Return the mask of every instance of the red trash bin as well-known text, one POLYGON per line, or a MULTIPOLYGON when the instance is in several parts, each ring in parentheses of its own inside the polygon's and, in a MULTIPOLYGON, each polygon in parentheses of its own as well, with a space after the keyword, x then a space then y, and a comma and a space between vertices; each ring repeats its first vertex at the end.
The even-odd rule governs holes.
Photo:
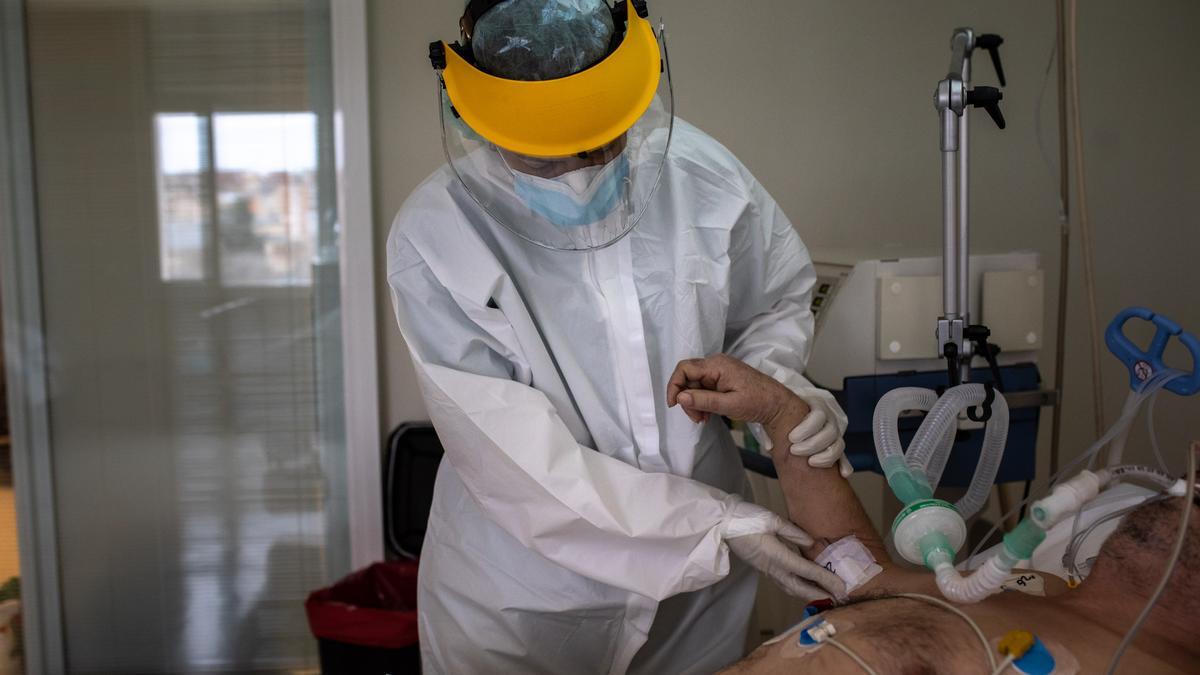
POLYGON ((323 675, 360 675, 420 673, 420 662, 416 604, 417 562, 405 560, 376 563, 346 577, 332 586, 312 592, 304 603, 310 629, 319 642, 320 663, 323 675))

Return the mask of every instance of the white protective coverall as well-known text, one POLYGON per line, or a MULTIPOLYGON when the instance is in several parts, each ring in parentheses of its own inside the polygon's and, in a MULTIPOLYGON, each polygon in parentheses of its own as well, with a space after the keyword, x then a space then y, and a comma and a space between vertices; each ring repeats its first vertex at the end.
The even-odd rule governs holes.
POLYGON ((681 410, 665 408, 665 384, 678 361, 724 351, 753 365, 809 399, 828 395, 802 378, 813 328, 810 300, 815 274, 808 252, 775 201, 723 145, 677 119, 669 159, 647 214, 628 236, 608 248, 586 252, 543 250, 514 236, 483 213, 446 166, 415 190, 396 217, 388 244, 388 277, 398 321, 412 355, 428 410, 445 448, 420 565, 418 601, 423 660, 429 672, 661 673, 710 672, 741 658, 756 585, 753 569, 730 556, 724 539, 752 527, 730 513, 747 484, 738 453, 720 419, 694 425, 681 410))

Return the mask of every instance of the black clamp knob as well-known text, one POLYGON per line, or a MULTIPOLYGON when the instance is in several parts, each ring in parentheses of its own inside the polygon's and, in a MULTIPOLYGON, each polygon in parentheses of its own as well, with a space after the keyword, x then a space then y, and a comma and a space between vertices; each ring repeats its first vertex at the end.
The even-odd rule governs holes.
POLYGON ((981 107, 985 109, 999 128, 1004 129, 1007 124, 998 104, 1003 98, 1003 92, 994 87, 980 86, 972 89, 967 93, 966 103, 977 108, 981 107))
POLYGON ((992 376, 992 383, 1001 393, 1005 390, 997 358, 1001 350, 999 346, 988 341, 991 334, 990 330, 986 325, 974 324, 966 327, 964 334, 965 339, 973 343, 974 347, 974 353, 984 358, 987 363, 992 376))
POLYGON ((991 335, 990 330, 986 325, 976 324, 968 325, 964 330, 964 338, 971 341, 976 342, 986 341, 991 335))
POLYGON ((999 46, 1005 41, 1001 36, 994 34, 982 34, 976 37, 975 44, 977 48, 981 48, 988 51, 999 81, 1001 87, 1006 86, 1006 80, 999 53, 999 46))
POLYGON ((961 374, 959 365, 959 353, 958 346, 952 342, 948 342, 943 345, 943 356, 946 360, 949 386, 953 387, 961 384, 961 374))

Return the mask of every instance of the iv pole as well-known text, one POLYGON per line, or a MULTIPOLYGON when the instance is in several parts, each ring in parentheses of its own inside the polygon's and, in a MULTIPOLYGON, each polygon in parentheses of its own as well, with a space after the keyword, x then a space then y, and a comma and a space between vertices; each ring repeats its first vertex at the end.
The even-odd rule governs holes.
POLYGON ((1062 400, 1065 359, 1065 341, 1068 295, 1070 236, 1069 216, 1070 212, 1070 184, 1067 112, 1067 66, 1065 0, 1056 0, 1056 20, 1057 38, 1056 49, 1058 105, 1059 169, 1060 212, 1059 216, 1060 262, 1058 293, 1054 389, 1054 409, 1052 415, 1051 449, 1049 475, 1057 474, 1059 466, 1062 400))
MULTIPOLYGON (((992 87, 970 88, 972 55, 975 48, 988 50, 1001 87, 1007 85, 997 49, 1004 39, 994 34, 976 35, 972 28, 958 28, 951 35, 952 58, 948 75, 938 85, 934 98, 940 121, 939 147, 942 153, 943 195, 943 315, 937 322, 938 353, 947 359, 947 370, 951 386, 968 380, 971 357, 981 346, 994 368, 992 347, 986 343, 987 328, 970 324, 969 303, 969 113, 970 107, 984 107, 1000 129, 1006 128, 999 106, 1003 93, 992 87)), ((1066 24, 1064 0, 1056 0, 1056 9, 1060 195, 1059 238, 1060 258, 1054 388, 1049 391, 1006 393, 1010 408, 1049 406, 1053 408, 1050 461, 1050 475, 1057 473, 1059 466, 1070 238, 1069 215, 1070 201, 1066 97, 1066 24)))
POLYGON ((984 356, 996 371, 993 347, 987 344, 988 328, 970 323, 969 244, 969 108, 983 107, 1000 129, 1007 125, 998 105, 1004 94, 997 88, 984 86, 970 88, 972 52, 977 48, 989 51, 1001 87, 1005 81, 998 50, 1004 39, 994 34, 976 34, 972 28, 958 28, 952 34, 951 45, 952 56, 948 75, 938 83, 934 101, 940 117, 939 145, 942 155, 943 201, 943 314, 937 321, 936 336, 939 352, 946 360, 950 387, 968 381, 972 354, 984 356))

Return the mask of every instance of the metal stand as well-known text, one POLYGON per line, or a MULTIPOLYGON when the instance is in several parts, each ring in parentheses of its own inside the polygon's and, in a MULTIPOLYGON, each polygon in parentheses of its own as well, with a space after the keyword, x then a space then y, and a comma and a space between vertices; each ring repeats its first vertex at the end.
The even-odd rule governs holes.
POLYGON ((1005 81, 998 50, 1004 39, 994 34, 976 35, 972 28, 957 28, 951 36, 952 58, 948 75, 938 83, 934 101, 940 117, 939 147, 942 153, 943 199, 943 315, 937 320, 936 335, 938 351, 947 361, 947 371, 951 386, 967 381, 972 354, 979 354, 994 363, 994 348, 986 342, 989 333, 985 327, 970 324, 969 249, 969 108, 984 107, 998 127, 1005 128, 1005 121, 999 107, 1003 94, 998 88, 983 86, 970 89, 972 52, 982 48, 989 52, 1002 87, 1005 81))

